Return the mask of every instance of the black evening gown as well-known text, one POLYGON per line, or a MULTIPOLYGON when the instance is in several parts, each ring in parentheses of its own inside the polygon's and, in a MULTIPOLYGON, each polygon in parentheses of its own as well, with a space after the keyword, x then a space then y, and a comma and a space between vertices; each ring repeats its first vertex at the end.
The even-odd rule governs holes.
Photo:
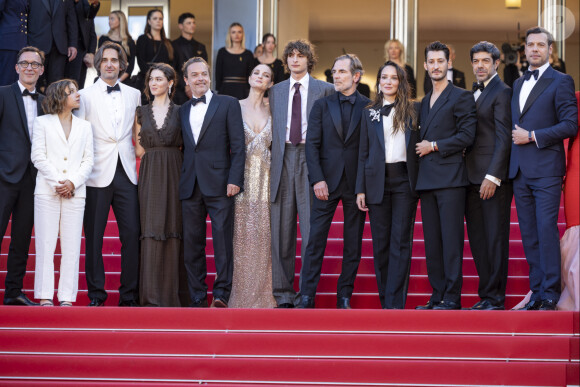
POLYGON ((221 48, 218 52, 216 59, 215 74, 216 88, 219 94, 228 95, 232 96, 238 99, 243 99, 247 98, 250 89, 248 79, 253 68, 254 60, 254 56, 249 50, 245 50, 242 54, 230 54, 225 48, 221 48))

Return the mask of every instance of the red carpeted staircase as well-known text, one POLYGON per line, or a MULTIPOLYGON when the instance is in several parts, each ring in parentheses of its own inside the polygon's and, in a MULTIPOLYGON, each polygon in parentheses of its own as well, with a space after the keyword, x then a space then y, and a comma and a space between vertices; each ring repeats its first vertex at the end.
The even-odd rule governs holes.
MULTIPOLYGON (((291 385, 312 386, 316 385, 493 386, 559 386, 579 384, 580 333, 578 313, 566 312, 382 311, 379 307, 373 264, 370 229, 367 222, 364 235, 363 255, 352 301, 355 311, 334 310, 336 282, 340 271, 342 240, 342 215, 339 211, 332 226, 316 301, 318 310, 232 310, 173 308, 117 308, 120 265, 120 246, 116 224, 111 213, 104 245, 106 280, 109 297, 105 308, 29 308, 0 306, 0 385, 36 386, 41 385, 183 385, 192 384, 229 385, 291 385)), ((512 206, 509 273, 506 307, 512 307, 528 292, 528 269, 523 252, 515 210, 512 206)), ((414 237, 413 256, 407 309, 426 302, 431 291, 427 278, 420 211, 418 211, 414 237)), ((463 305, 469 306, 477 301, 477 275, 469 247, 465 242, 463 305)), ((32 297, 34 276, 34 247, 33 243, 23 290, 32 297)), ((2 242, 0 262, 0 287, 4 283, 9 232, 2 242)), ((77 306, 87 305, 83 254, 77 306)), ((210 289, 215 275, 210 234, 208 241, 208 263, 210 289)), ((565 228, 561 210, 559 229, 565 228)))

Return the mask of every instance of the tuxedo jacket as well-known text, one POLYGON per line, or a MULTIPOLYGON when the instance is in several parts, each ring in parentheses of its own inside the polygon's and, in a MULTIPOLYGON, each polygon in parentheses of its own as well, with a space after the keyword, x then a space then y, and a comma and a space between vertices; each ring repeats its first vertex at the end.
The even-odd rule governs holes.
POLYGON ((570 76, 559 72, 548 66, 531 91, 522 109, 519 103, 520 92, 525 78, 521 77, 515 81, 511 103, 512 124, 533 132, 537 141, 519 145, 512 144, 509 174, 509 178, 515 178, 519 169, 527 178, 535 178, 565 175, 565 155, 563 139, 576 136, 578 125, 578 110, 575 97, 574 81, 570 76))
MULTIPOLYGON (((16 81, 14 84, 0 87, 0 179, 4 182, 15 184, 21 180, 25 173, 28 167, 32 165, 30 160, 31 150, 31 142, 25 108, 19 85, 16 81)), ((37 113, 40 117, 43 113, 41 106, 44 97, 40 94, 37 103, 37 113)), ((36 174, 36 168, 31 168, 34 177, 36 174)))
MULTIPOLYGON (((356 193, 364 193, 366 203, 373 204, 381 204, 384 194, 386 161, 385 146, 385 138, 383 124, 383 115, 379 115, 378 120, 373 118, 369 109, 364 109, 362 115, 361 122, 361 126, 359 158, 357 162, 358 167, 356 185, 356 193)), ((419 134, 418 130, 414 130, 411 126, 411 122, 408 122, 405 128, 406 162, 411 192, 415 193, 415 189, 417 174, 417 158, 415 147, 419 134)))
POLYGON ((181 120, 184 144, 184 157, 179 186, 179 192, 180 200, 189 199, 193 194, 196 182, 203 195, 212 197, 225 196, 227 192, 227 184, 233 184, 243 189, 245 161, 245 137, 240 106, 238 100, 230 96, 220 95, 214 93, 209 103, 197 142, 194 139, 190 121, 191 100, 182 105, 179 112, 181 120))
POLYGON ((308 127, 305 149, 309 180, 311 186, 321 181, 326 181, 330 194, 338 188, 344 171, 350 192, 354 195, 355 189, 359 147, 361 115, 364 107, 370 103, 370 99, 355 91, 356 99, 352 109, 350 124, 345 138, 343 138, 343 132, 341 114, 341 104, 338 92, 315 101, 309 116, 308 127))
MULTIPOLYGON (((269 92, 269 100, 272 119, 272 147, 271 182, 270 198, 273 203, 277 198, 282 172, 285 148, 288 113, 290 80, 289 79, 272 86, 269 92)), ((307 117, 308 117, 316 100, 329 95, 335 92, 333 85, 329 83, 315 79, 308 74, 306 76, 310 77, 307 98, 307 117)))
POLYGON ((463 150, 473 144, 476 130, 476 107, 472 93, 454 86, 449 82, 433 106, 429 108, 432 91, 422 98, 420 116, 420 129, 418 143, 424 140, 431 141, 436 141, 439 151, 432 152, 419 159, 419 163, 416 190, 430 190, 465 186, 469 184, 467 176, 463 154, 463 150))
POLYGON ((78 27, 74 5, 74 0, 62 0, 54 1, 54 6, 51 8, 51 0, 29 0, 30 6, 28 21, 28 45, 36 47, 43 51, 46 55, 50 53, 54 42, 54 44, 61 55, 67 55, 68 47, 77 47, 78 43, 78 27))
POLYGON ((100 7, 100 3, 95 6, 89 5, 88 0, 79 0, 79 2, 74 4, 76 16, 78 23, 79 30, 78 37, 79 42, 78 49, 90 53, 95 53, 97 45, 97 38, 95 30, 94 19, 97 14, 100 7))
POLYGON ((28 18, 28 0, 0 0, 0 50, 9 50, 18 51, 27 44, 27 27, 28 23, 26 21, 28 18))
POLYGON ((486 173, 503 181, 508 178, 509 158, 511 146, 511 110, 510 106, 512 90, 496 75, 488 84, 480 95, 476 102, 477 114, 477 124, 474 144, 469 147, 466 153, 466 162, 468 178, 471 184, 482 184, 486 173))
POLYGON ((103 99, 107 94, 105 82, 99 79, 94 84, 79 91, 81 96, 80 107, 75 113, 76 116, 91 123, 93 135, 94 159, 94 165, 86 185, 90 187, 97 187, 102 188, 110 185, 115 175, 118 159, 120 159, 127 177, 133 184, 137 184, 136 160, 133 142, 133 129, 136 108, 140 105, 141 94, 138 90, 119 82, 121 96, 123 104, 122 121, 116 131, 111 122, 111 113, 103 99))
MULTIPOLYGON (((452 77, 453 79, 452 84, 460 88, 464 89, 466 88, 465 75, 462 71, 458 70, 459 69, 452 68, 452 77)), ((432 88, 432 82, 427 71, 425 71, 424 90, 425 94, 431 92, 432 88)))
POLYGON ((56 195, 55 187, 61 185, 59 181, 69 180, 75 185, 75 197, 86 198, 86 189, 85 185, 93 166, 93 138, 91 126, 89 122, 73 116, 70 134, 68 139, 66 138, 57 114, 51 114, 37 117, 34 124, 34 134, 32 144, 31 159, 38 171, 36 181, 35 194, 56 195))

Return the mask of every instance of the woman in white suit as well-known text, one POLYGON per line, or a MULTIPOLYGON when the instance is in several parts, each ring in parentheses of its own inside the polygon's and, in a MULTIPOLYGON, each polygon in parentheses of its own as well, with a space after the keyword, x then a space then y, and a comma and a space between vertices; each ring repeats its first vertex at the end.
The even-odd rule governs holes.
POLYGON ((66 79, 52 83, 47 89, 43 107, 46 115, 35 118, 31 159, 38 171, 35 190, 34 211, 36 255, 36 266, 34 291, 42 306, 52 306, 54 294, 54 255, 57 239, 60 231, 61 258, 60 277, 57 297, 61 306, 71 306, 77 299, 80 250, 85 202, 85 185, 93 166, 93 137, 90 123, 72 115, 72 111, 79 108, 80 98, 76 81, 66 79))

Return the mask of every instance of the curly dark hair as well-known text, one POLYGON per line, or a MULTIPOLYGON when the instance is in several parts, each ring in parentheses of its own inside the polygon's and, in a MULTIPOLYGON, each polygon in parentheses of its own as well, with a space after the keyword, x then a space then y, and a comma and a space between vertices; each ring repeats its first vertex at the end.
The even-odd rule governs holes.
POLYGON ((144 93, 149 101, 153 99, 151 94, 149 86, 149 81, 152 71, 157 70, 161 71, 169 82, 173 81, 173 85, 170 89, 169 94, 170 99, 172 99, 175 92, 175 87, 177 83, 177 76, 175 70, 170 65, 163 63, 153 63, 150 67, 146 74, 145 79, 145 88, 144 93))
POLYGON ((63 80, 56 81, 50 84, 47 88, 45 93, 46 95, 42 102, 42 107, 45 114, 58 114, 63 112, 66 105, 66 101, 70 93, 67 93, 66 89, 71 87, 70 86, 72 83, 78 91, 78 85, 76 81, 71 79, 61 79, 63 80))
POLYGON ((302 39, 289 42, 284 49, 283 53, 282 58, 285 68, 289 73, 288 62, 287 60, 289 55, 291 55, 295 50, 301 54, 306 56, 308 61, 308 73, 310 73, 318 60, 315 54, 315 46, 307 40, 302 39))

